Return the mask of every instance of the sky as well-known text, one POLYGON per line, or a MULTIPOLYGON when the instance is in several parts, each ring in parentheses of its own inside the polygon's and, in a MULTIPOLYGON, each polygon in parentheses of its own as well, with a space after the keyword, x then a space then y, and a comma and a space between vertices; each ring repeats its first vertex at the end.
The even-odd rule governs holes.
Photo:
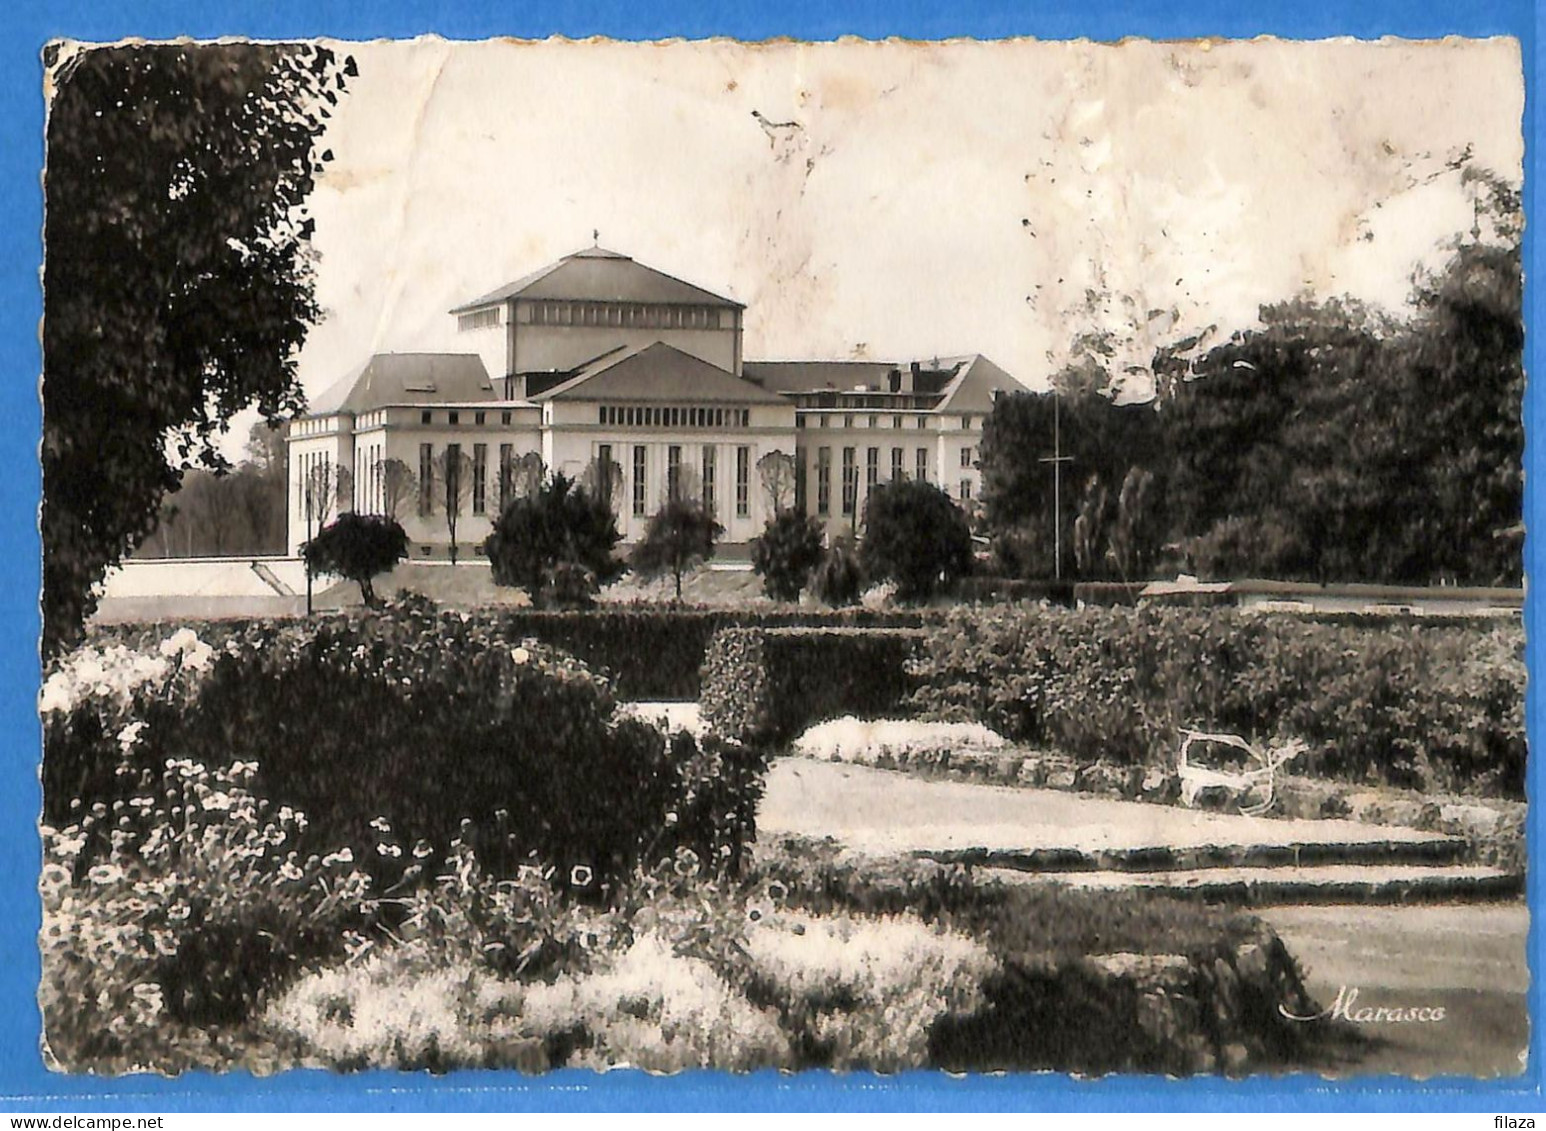
POLYGON ((1352 296, 1400 313, 1418 265, 1442 263, 1444 241, 1471 227, 1472 214, 1451 162, 1460 154, 1517 182, 1523 161, 1521 61, 1515 41, 998 42, 773 44, 423 41, 345 45, 360 68, 323 141, 335 154, 313 193, 318 300, 326 313, 299 358, 304 388, 313 396, 382 350, 465 350, 448 309, 598 240, 600 244, 747 305, 745 357, 900 359, 982 352, 1032 388, 1044 388, 1078 332, 1106 329, 1141 363, 1156 345, 1214 325, 1222 336, 1254 323, 1259 306, 1301 294, 1352 296))

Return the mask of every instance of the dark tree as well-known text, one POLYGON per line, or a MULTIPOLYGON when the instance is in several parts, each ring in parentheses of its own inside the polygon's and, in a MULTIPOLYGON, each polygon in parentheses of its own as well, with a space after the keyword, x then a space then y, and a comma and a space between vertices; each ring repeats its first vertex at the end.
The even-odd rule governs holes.
POLYGON ((831 607, 841 607, 856 604, 859 600, 864 586, 865 576, 859 552, 850 537, 837 537, 822 556, 812 573, 810 581, 812 590, 821 601, 831 607))
MULTIPOLYGON (((982 497, 984 526, 993 535, 1022 543, 1014 557, 1022 576, 1052 576, 1056 571, 1054 545, 1061 545, 1064 571, 1078 543, 1074 528, 1086 500, 1082 489, 1094 476, 1101 484, 1122 484, 1132 466, 1159 467, 1165 464, 1163 423, 1153 404, 1115 404, 1093 381, 1081 381, 1065 371, 1058 379, 1074 391, 1061 393, 1057 403, 1047 394, 1018 393, 998 397, 984 427, 979 459, 983 482, 982 497), (1063 457, 1060 500, 1055 499, 1053 453, 1063 457), (1034 537, 1046 540, 1039 548, 1027 540, 1034 537)), ((1152 495, 1157 505, 1164 488, 1158 483, 1152 495)), ((1104 555, 1104 546, 1091 546, 1097 560, 1104 555)))
POLYGON ((404 527, 390 517, 361 515, 351 512, 341 515, 303 546, 302 551, 308 570, 315 574, 331 574, 359 583, 363 603, 368 607, 378 604, 372 583, 375 577, 390 570, 408 555, 408 539, 404 527))
POLYGON ((676 602, 681 602, 681 585, 683 575, 714 556, 716 540, 725 529, 711 517, 699 502, 688 498, 678 498, 667 502, 651 517, 642 540, 634 547, 629 560, 630 567, 644 578, 651 579, 670 573, 674 580, 676 602))
POLYGON ((1151 472, 1136 466, 1130 469, 1122 485, 1118 501, 1116 523, 1110 534, 1110 555, 1121 580, 1130 582, 1144 577, 1156 550, 1154 525, 1152 519, 1152 495, 1155 476, 1151 472))
POLYGON ((822 525, 819 519, 790 510, 782 510, 769 519, 762 534, 752 539, 749 547, 753 570, 763 578, 764 591, 772 599, 790 601, 797 600, 812 571, 821 560, 823 551, 822 525))
POLYGON ((927 601, 942 587, 971 572, 972 544, 968 517, 943 491, 929 483, 902 479, 875 487, 870 493, 865 509, 865 534, 859 551, 864 569, 871 579, 895 581, 898 599, 905 601, 927 601))
MULTIPOLYGON (((535 603, 542 603, 545 588, 559 565, 576 565, 588 570, 595 585, 606 584, 620 575, 622 567, 613 552, 621 538, 610 504, 592 497, 560 473, 523 495, 518 495, 505 505, 484 545, 496 585, 523 587, 535 603)), ((573 584, 573 571, 565 571, 565 589, 573 584)))
POLYGON ((44 651, 51 655, 74 638, 94 607, 92 589, 109 567, 134 550, 153 527, 161 501, 189 466, 224 467, 214 442, 231 416, 254 403, 270 423, 291 416, 304 407, 295 358, 307 330, 317 319, 309 245, 313 225, 303 207, 327 152, 317 153, 317 140, 354 64, 317 45, 130 45, 47 51, 53 97, 48 112, 46 177, 42 504, 44 651))

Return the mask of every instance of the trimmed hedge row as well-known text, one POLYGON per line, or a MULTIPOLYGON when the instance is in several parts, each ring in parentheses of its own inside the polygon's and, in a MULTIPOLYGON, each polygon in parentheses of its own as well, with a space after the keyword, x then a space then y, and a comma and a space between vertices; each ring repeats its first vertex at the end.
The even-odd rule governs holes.
POLYGON ((1324 623, 1289 615, 1245 614, 1231 611, 1141 607, 978 611, 956 616, 932 632, 911 670, 920 683, 912 705, 928 717, 982 721, 1012 740, 1049 746, 1080 760, 1172 765, 1182 728, 1232 732, 1257 741, 1302 737, 1311 747, 1291 768, 1292 773, 1418 789, 1523 795, 1525 759, 1523 630, 1517 623, 1399 624, 1324 623))
POLYGON ((715 635, 704 661, 700 704, 703 717, 717 734, 764 748, 791 740, 812 723, 845 714, 876 718, 901 712, 912 686, 906 666, 925 635, 919 629, 761 628, 727 628, 715 635))
MULTIPOLYGON (((682 609, 645 607, 572 611, 484 609, 458 615, 491 637, 511 642, 532 638, 568 653, 611 680, 620 700, 696 700, 701 692, 700 671, 712 637, 728 627, 914 628, 943 619, 944 611, 847 609, 838 611, 798 609, 764 610, 682 609)), ((120 640, 136 647, 152 647, 182 625, 104 625, 93 630, 94 638, 120 640)), ((233 621, 187 622, 204 640, 215 645, 266 625, 270 631, 297 621, 233 621)), ((312 625, 358 621, 360 610, 313 618, 312 625)))
POLYGON ((733 869, 747 840, 761 787, 761 757, 710 739, 701 747, 687 734, 666 737, 646 722, 615 716, 612 688, 577 660, 534 640, 510 644, 495 619, 402 612, 245 626, 228 635, 197 672, 180 671, 121 693, 101 685, 102 654, 82 651, 73 703, 45 711, 44 799, 46 820, 59 828, 83 808, 127 802, 175 758, 212 766, 257 762, 256 795, 305 812, 315 850, 349 844, 357 858, 386 880, 417 863, 427 874, 455 838, 473 846, 487 867, 507 874, 532 856, 557 870, 561 883, 589 889, 626 873, 642 858, 659 859, 684 846, 733 869))

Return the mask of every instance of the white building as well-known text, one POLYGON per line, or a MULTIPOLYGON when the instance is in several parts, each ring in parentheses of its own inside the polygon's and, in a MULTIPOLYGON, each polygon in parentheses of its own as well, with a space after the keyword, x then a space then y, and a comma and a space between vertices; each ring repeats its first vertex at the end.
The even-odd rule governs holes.
POLYGON ((413 558, 443 558, 450 550, 443 468, 469 467, 457 498, 457 545, 470 558, 487 535, 522 458, 537 454, 547 469, 609 485, 625 543, 639 539, 650 517, 675 489, 692 489, 725 527, 724 543, 743 544, 760 532, 774 505, 758 462, 775 451, 794 460, 793 504, 843 530, 857 527, 869 488, 897 477, 926 478, 969 506, 981 487, 975 460, 983 423, 997 393, 1021 388, 1011 376, 980 355, 915 362, 743 362, 743 306, 612 252, 591 247, 452 310, 469 348, 460 354, 380 354, 323 394, 289 427, 289 549, 293 553, 338 509, 395 514, 410 536, 413 558))

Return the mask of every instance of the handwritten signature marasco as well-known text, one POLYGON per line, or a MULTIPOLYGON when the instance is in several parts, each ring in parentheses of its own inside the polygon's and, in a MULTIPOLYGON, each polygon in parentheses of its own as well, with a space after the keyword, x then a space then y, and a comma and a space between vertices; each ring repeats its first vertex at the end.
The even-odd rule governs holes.
POLYGON ((1304 1022, 1320 1020, 1342 1020, 1359 1024, 1418 1023, 1436 1023, 1445 1021, 1446 1012, 1444 1006, 1409 1006, 1405 1007, 1371 1006, 1357 1007, 1359 988, 1342 985, 1331 1006, 1319 1013, 1307 1016, 1296 1014, 1283 1005, 1279 1005, 1280 1014, 1290 1020, 1304 1022))

